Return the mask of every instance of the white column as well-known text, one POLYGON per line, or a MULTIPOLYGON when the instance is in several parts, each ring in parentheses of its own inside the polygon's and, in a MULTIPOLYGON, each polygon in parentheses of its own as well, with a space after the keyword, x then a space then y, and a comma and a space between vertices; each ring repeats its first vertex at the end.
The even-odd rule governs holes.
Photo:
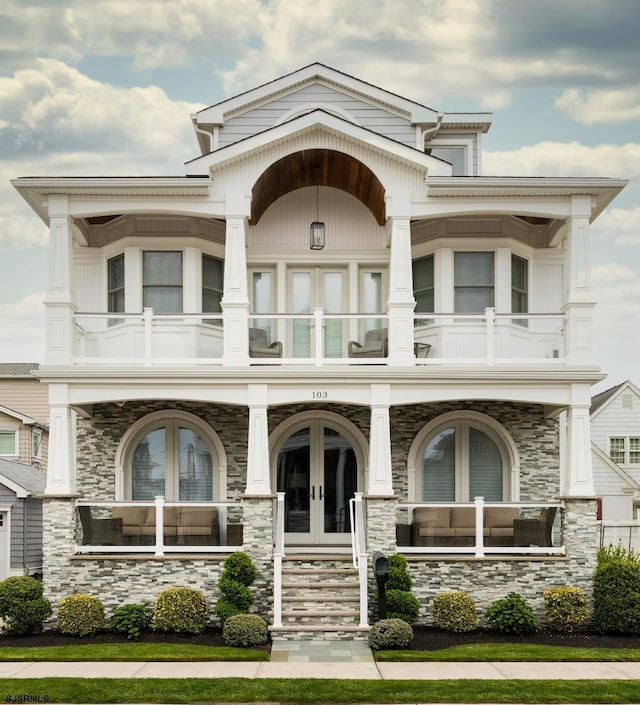
POLYGON ((45 364, 70 364, 72 359, 73 339, 73 315, 74 309, 71 280, 72 270, 72 223, 68 213, 68 197, 64 195, 50 196, 48 205, 50 234, 49 249, 47 294, 44 302, 47 322, 46 339, 45 364))
POLYGON ((49 387, 50 421, 47 478, 45 493, 49 495, 68 495, 76 492, 75 467, 75 452, 73 440, 73 428, 75 417, 68 403, 68 385, 51 383, 49 387))
POLYGON ((404 365, 411 365, 415 364, 413 348, 413 314, 415 307, 415 301, 413 293, 410 217, 395 217, 391 219, 389 295, 387 310, 389 319, 389 364, 404 365))
POLYGON ((271 496, 271 478, 269 458, 269 450, 267 401, 268 395, 267 385, 249 385, 248 389, 249 407, 249 420, 247 462, 247 478, 245 494, 255 496, 271 496))
POLYGON ((567 229, 567 260, 565 268, 565 303, 563 310, 567 316, 565 339, 565 354, 570 364, 588 364, 593 362, 592 329, 593 310, 595 305, 589 279, 590 263, 589 225, 591 211, 591 198, 587 196, 572 196, 571 201, 571 215, 568 220, 567 229))
POLYGON ((389 413, 390 401, 390 385, 382 384, 371 386, 371 415, 370 428, 367 496, 394 496, 392 476, 390 417, 389 413))
POLYGON ((249 302, 247 287, 246 242, 245 228, 247 220, 243 217, 227 217, 226 222, 225 256, 224 273, 224 291, 221 304, 224 318, 224 341, 223 366, 240 366, 248 364, 248 324, 249 302))
POLYGON ((566 435, 565 482, 564 495, 568 497, 593 497, 595 493, 593 481, 590 427, 590 385, 575 385, 572 391, 572 402, 567 412, 566 435))

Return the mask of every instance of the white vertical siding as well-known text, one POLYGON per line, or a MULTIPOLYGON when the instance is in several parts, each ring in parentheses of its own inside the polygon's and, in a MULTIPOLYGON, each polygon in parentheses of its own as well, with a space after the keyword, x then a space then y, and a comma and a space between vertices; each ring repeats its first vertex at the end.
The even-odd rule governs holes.
POLYGON ((73 286, 78 310, 86 312, 95 312, 105 310, 105 303, 107 296, 107 284, 105 280, 105 266, 104 259, 95 255, 87 256, 83 252, 83 256, 77 255, 74 264, 74 282, 73 286))

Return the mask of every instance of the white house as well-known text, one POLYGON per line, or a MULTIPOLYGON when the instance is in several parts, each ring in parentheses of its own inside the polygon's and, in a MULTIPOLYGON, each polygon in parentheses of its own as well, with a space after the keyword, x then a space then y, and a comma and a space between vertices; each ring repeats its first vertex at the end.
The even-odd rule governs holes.
POLYGON ((595 555, 596 508, 589 429, 590 389, 603 376, 594 362, 592 332, 593 295, 589 283, 589 227, 627 183, 617 179, 483 177, 482 138, 490 126, 490 114, 440 112, 323 65, 313 64, 191 115, 200 153, 186 163, 185 177, 20 177, 13 184, 50 228, 46 359, 39 372, 50 388, 51 438, 45 505, 45 585, 50 598, 85 589, 113 606, 131 598, 151 599, 167 584, 193 584, 215 601, 221 560, 241 544, 260 568, 258 608, 278 634, 323 631, 338 636, 363 634, 374 612, 371 553, 400 551, 408 556, 418 595, 427 609, 434 593, 446 588, 468 589, 481 607, 514 588, 541 606, 544 586, 567 583, 589 590, 595 555))
POLYGON ((593 396, 591 410, 592 462, 595 489, 599 499, 602 527, 602 542, 606 544, 621 541, 625 547, 640 548, 640 471, 640 389, 629 380, 593 396))

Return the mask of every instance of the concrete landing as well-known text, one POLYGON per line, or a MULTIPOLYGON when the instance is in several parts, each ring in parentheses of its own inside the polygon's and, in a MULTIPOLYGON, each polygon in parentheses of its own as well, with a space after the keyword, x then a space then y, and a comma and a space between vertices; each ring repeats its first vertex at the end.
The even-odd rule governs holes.
POLYGON ((288 640, 275 638, 272 642, 271 657, 270 662, 323 663, 339 662, 344 663, 374 663, 372 652, 366 641, 362 640, 288 640))

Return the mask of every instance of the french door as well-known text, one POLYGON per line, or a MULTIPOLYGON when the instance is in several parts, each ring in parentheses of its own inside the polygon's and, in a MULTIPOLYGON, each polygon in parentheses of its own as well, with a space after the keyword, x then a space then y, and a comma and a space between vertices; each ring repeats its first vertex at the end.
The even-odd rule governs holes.
POLYGON ((277 464, 277 491, 285 493, 285 540, 288 545, 337 545, 350 543, 351 524, 349 510, 349 502, 358 488, 358 473, 356 455, 348 439, 338 431, 327 426, 321 420, 312 422, 294 433, 286 440, 279 453, 277 464))

